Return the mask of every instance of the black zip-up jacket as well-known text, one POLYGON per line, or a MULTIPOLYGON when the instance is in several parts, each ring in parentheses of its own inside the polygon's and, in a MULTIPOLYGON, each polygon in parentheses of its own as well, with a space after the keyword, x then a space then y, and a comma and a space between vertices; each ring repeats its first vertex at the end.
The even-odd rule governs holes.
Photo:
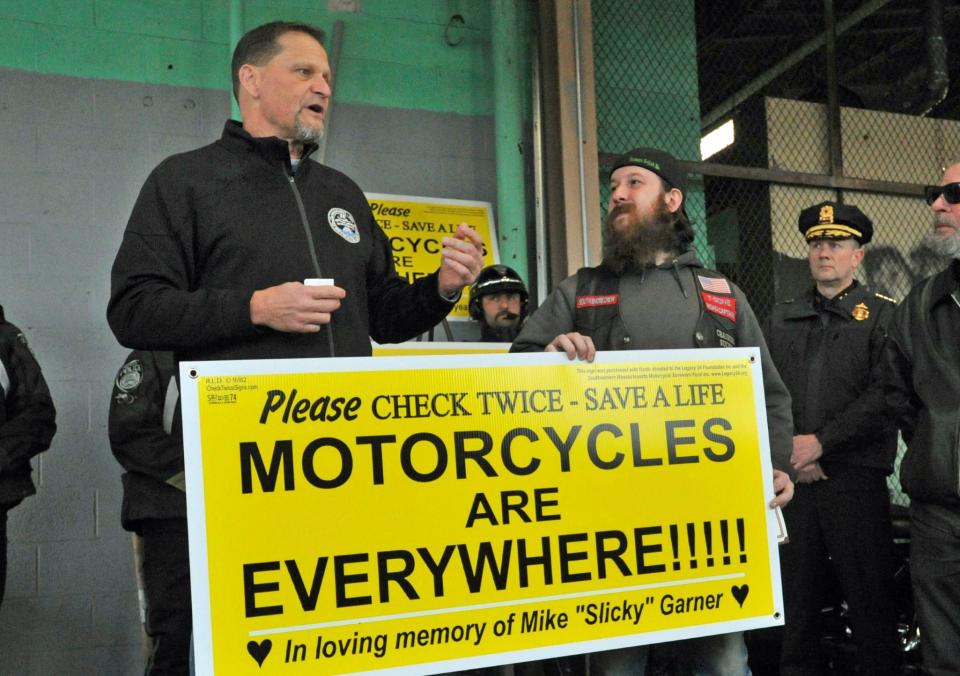
POLYGON ((954 260, 949 268, 919 283, 898 306, 890 326, 884 357, 885 373, 887 377, 886 401, 892 410, 908 447, 900 468, 900 483, 912 500, 956 507, 960 504, 960 261, 954 260))
POLYGON ((29 349, 25 338, 18 328, 5 320, 2 307, 0 307, 0 509, 8 509, 36 492, 31 476, 30 459, 49 447, 56 430, 54 405, 39 366, 29 349))
POLYGON ((883 389, 881 363, 887 329, 895 309, 893 300, 876 294, 854 281, 852 286, 832 299, 817 298, 814 287, 798 298, 775 304, 766 328, 767 343, 778 370, 791 393, 795 434, 815 434, 823 449, 821 463, 827 475, 835 464, 879 469, 889 474, 892 470, 897 444, 896 429, 883 414, 883 389))
POLYGON ((395 273, 389 241, 376 222, 361 189, 342 173, 306 159, 316 146, 307 147, 296 171, 291 169, 287 142, 274 137, 253 138, 235 121, 227 121, 221 140, 202 148, 166 159, 150 174, 138 197, 112 268, 112 289, 106 317, 119 342, 127 347, 175 351, 178 359, 241 359, 319 357, 330 356, 325 328, 313 334, 285 333, 251 324, 249 304, 253 291, 306 278, 330 278, 347 292, 341 307, 332 316, 336 356, 369 356, 371 336, 378 342, 400 342, 430 329, 450 311, 452 304, 440 296, 435 273, 410 284, 395 273))
POLYGON ((183 487, 184 458, 181 435, 173 428, 179 397, 173 353, 135 350, 129 354, 115 379, 109 410, 108 430, 112 453, 124 468, 121 524, 128 530, 137 530, 144 519, 186 519, 186 505, 183 487))

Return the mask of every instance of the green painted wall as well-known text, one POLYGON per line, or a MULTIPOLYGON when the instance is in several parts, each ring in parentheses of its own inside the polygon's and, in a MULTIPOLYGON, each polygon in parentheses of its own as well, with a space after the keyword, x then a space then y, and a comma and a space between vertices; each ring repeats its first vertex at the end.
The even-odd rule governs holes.
MULTIPOLYGON (((598 147, 601 152, 620 153, 638 146, 659 147, 680 159, 699 160, 700 121, 694 0, 595 0, 592 4, 593 17, 598 147)), ((702 177, 691 175, 686 203, 687 211, 697 230, 696 249, 709 265, 714 257, 705 237, 705 212, 702 177)), ((607 176, 605 172, 601 177, 602 201, 605 206, 607 176)))
MULTIPOLYGON (((457 0, 359 0, 359 13, 327 11, 327 0, 245 0, 243 25, 248 28, 276 19, 306 21, 321 26, 331 36, 335 20, 344 22, 344 38, 335 96, 342 102, 476 115, 492 115, 492 79, 490 75, 490 15, 488 2, 457 0), (445 43, 444 32, 451 15, 460 13, 466 22, 456 35, 463 40, 453 48, 445 43)), ((222 89, 229 87, 229 0, 0 0, 0 67, 73 76, 222 89)))

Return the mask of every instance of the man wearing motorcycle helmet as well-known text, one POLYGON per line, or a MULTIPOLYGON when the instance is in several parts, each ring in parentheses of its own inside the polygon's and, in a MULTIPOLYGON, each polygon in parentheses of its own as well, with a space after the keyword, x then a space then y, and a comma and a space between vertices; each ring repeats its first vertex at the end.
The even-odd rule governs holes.
POLYGON ((518 274, 508 266, 497 264, 483 268, 470 288, 469 315, 481 324, 481 340, 485 342, 511 342, 518 334, 527 315, 528 293, 526 286, 518 274))

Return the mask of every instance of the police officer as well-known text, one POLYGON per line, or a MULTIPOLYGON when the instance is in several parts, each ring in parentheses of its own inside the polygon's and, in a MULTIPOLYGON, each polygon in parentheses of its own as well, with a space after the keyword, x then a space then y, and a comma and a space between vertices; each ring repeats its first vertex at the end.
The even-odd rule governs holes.
POLYGON ((859 672, 873 674, 896 673, 897 659, 894 607, 889 592, 892 582, 892 542, 887 481, 896 451, 896 431, 881 412, 883 393, 878 366, 895 302, 871 291, 853 278, 873 233, 873 222, 856 206, 824 202, 802 210, 798 223, 808 245, 810 269, 814 284, 804 295, 775 305, 767 327, 768 345, 777 367, 792 396, 794 431, 791 465, 799 472, 794 500, 783 510, 790 541, 782 550, 781 561, 786 621, 781 656, 781 675, 822 674, 825 666, 819 643, 821 599, 829 566, 834 569, 849 607, 859 672))
POLYGON ((24 334, 14 325, 5 320, 2 307, 0 307, 0 604, 4 596, 7 561, 7 539, 6 535, 7 513, 26 497, 36 492, 31 476, 30 459, 48 448, 56 430, 54 406, 49 391, 38 364, 28 347, 24 334))
POLYGON ((529 294, 523 281, 513 269, 504 265, 497 264, 483 268, 470 288, 469 315, 481 325, 481 340, 485 342, 512 342, 518 334, 526 318, 529 294))
POLYGON ((189 642, 192 630, 183 457, 180 435, 173 434, 179 397, 173 353, 133 350, 116 375, 109 411, 109 434, 112 452, 124 468, 121 522, 125 529, 140 534, 143 545, 143 584, 146 601, 146 630, 153 643, 146 674, 186 674, 188 670, 189 642))

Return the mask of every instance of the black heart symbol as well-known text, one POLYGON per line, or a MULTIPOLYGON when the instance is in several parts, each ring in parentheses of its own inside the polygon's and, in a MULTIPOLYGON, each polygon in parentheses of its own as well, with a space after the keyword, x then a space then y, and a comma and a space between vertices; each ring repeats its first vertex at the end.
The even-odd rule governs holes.
POLYGON ((248 652, 257 662, 260 668, 272 649, 272 642, 270 639, 266 639, 259 643, 255 641, 249 641, 247 645, 248 652))
POLYGON ((745 584, 739 586, 731 586, 731 592, 733 596, 738 603, 741 608, 749 593, 749 585, 745 584))

